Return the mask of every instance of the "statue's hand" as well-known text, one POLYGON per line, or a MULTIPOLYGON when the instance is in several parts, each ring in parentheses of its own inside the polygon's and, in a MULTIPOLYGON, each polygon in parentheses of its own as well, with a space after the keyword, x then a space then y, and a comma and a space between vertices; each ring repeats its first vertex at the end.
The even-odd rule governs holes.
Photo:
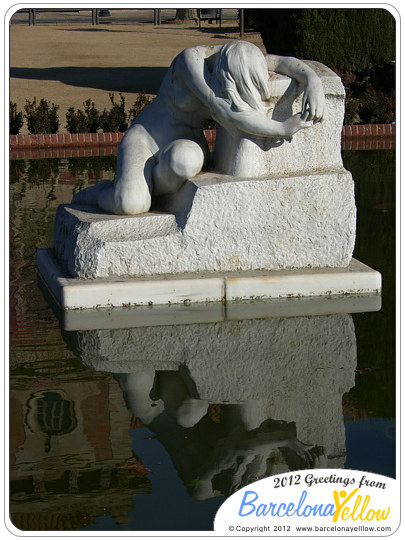
POLYGON ((305 111, 309 113, 307 118, 308 122, 312 120, 315 123, 321 121, 323 117, 325 104, 325 98, 321 82, 318 78, 314 78, 309 80, 305 88, 302 101, 302 107, 301 114, 304 115, 305 111))
POLYGON ((284 135, 287 137, 291 137, 297 132, 302 129, 312 126, 312 122, 308 121, 309 115, 309 111, 305 111, 304 113, 298 113, 292 116, 283 122, 284 130, 285 130, 284 135))

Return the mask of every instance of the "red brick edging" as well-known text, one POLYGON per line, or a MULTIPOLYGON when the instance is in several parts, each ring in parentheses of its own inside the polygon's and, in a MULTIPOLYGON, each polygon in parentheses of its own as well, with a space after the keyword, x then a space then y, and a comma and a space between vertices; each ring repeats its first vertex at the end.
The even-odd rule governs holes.
POLYGON ((395 137, 395 132, 396 124, 366 124, 364 125, 347 125, 343 126, 342 131, 342 137, 348 138, 355 137, 395 137))
POLYGON ((10 149, 26 148, 35 149, 33 148, 74 147, 85 147, 102 146, 118 144, 125 133, 86 133, 78 134, 64 133, 62 134, 14 135, 10 135, 10 149))
MULTIPOLYGON (((124 134, 125 133, 94 133, 76 134, 64 133, 62 134, 18 135, 10 135, 10 149, 35 149, 61 147, 69 148, 74 147, 88 147, 114 145, 118 145, 124 134)), ((342 138, 363 137, 395 137, 395 124, 371 124, 367 125, 349 125, 343 126, 342 133, 342 138)), ((210 148, 215 141, 216 130, 206 130, 205 133, 210 148)))

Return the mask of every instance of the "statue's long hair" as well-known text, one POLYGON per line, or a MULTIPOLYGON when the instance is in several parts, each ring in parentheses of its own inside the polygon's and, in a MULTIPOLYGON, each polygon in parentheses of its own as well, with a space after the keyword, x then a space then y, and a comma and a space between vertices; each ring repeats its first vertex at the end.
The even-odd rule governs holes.
POLYGON ((252 108, 265 114, 265 109, 263 101, 269 99, 268 76, 268 70, 265 58, 259 48, 249 42, 235 41, 226 43, 220 50, 218 59, 215 68, 215 75, 220 85, 223 96, 231 101, 233 110, 240 111, 252 108))

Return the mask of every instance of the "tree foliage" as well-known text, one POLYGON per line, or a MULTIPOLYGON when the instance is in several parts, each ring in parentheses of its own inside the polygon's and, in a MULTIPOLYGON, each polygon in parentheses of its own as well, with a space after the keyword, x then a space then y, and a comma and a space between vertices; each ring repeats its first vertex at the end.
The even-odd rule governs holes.
POLYGON ((153 99, 149 96, 146 95, 144 91, 143 91, 138 94, 138 95, 133 105, 129 110, 128 116, 129 118, 129 122, 132 123, 132 122, 148 105, 152 103, 153 99))
POLYGON ((386 64, 395 59, 395 20, 389 12, 383 9, 359 8, 305 8, 301 9, 246 9, 245 17, 249 24, 260 31, 266 50, 270 53, 300 57, 319 61, 329 66, 335 66, 339 71, 358 72, 386 64))
POLYGON ((69 108, 66 115, 66 128, 69 133, 94 133, 99 131, 108 132, 123 132, 127 130, 129 124, 153 101, 152 97, 147 96, 144 92, 140 92, 137 97, 134 103, 127 113, 125 107, 125 97, 120 93, 120 102, 116 102, 114 94, 110 93, 109 96, 111 103, 111 107, 108 111, 105 107, 101 113, 96 107, 92 99, 87 100, 83 103, 84 109, 69 108))
POLYGON ((109 96, 112 106, 109 111, 104 109, 100 116, 100 125, 104 132, 122 132, 126 131, 128 127, 127 116, 125 109, 125 98, 120 92, 120 103, 115 102, 115 98, 113 93, 110 93, 109 96))
POLYGON ((377 8, 311 8, 289 9, 245 9, 245 23, 248 28, 260 31, 264 45, 268 53, 319 61, 334 70, 342 79, 347 94, 345 123, 383 123, 395 121, 395 19, 388 10, 377 8))
POLYGON ((27 121, 28 132, 31 134, 53 134, 58 133, 60 122, 59 124, 58 113, 59 106, 56 105, 43 98, 40 101, 38 105, 35 96, 33 101, 26 100, 26 105, 24 106, 25 114, 24 116, 27 121))
POLYGON ((90 98, 83 103, 84 110, 76 109, 73 107, 69 108, 66 115, 66 128, 69 133, 96 133, 100 125, 100 113, 95 107, 94 103, 90 98))
POLYGON ((22 111, 17 111, 17 104, 10 101, 9 108, 9 118, 10 134, 15 135, 19 134, 20 130, 23 125, 23 115, 22 111))

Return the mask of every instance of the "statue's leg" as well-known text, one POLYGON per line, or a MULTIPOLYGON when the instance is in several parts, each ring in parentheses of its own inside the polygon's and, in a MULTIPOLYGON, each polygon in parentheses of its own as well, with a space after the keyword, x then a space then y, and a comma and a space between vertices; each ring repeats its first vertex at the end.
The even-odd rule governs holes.
POLYGON ((157 161, 150 150, 140 136, 134 136, 128 132, 118 149, 117 162, 117 175, 114 182, 106 180, 79 192, 73 197, 72 204, 78 204, 95 205, 104 211, 116 214, 126 214, 133 215, 146 212, 150 209, 151 203, 152 181, 152 170, 157 161))
POLYGON ((185 181, 193 177, 200 172, 204 164, 205 157, 203 148, 197 142, 186 139, 178 139, 168 144, 158 155, 158 161, 156 165, 153 169, 153 195, 158 196, 170 194, 177 192, 181 187, 185 181))
POLYGON ((128 131, 118 148, 117 161, 117 175, 114 183, 101 189, 99 193, 97 202, 99 207, 106 211, 118 214, 127 214, 132 215, 146 212, 150 209, 151 203, 152 181, 152 169, 156 162, 154 156, 142 137, 135 132, 128 131))

